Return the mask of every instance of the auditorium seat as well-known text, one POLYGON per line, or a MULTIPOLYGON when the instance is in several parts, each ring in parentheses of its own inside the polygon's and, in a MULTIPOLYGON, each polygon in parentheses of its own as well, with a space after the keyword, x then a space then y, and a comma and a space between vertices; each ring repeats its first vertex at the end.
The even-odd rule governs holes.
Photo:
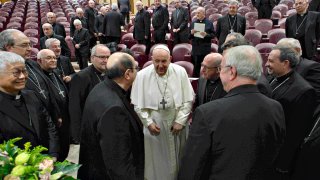
POLYGON ((279 20, 279 24, 280 28, 285 29, 285 26, 286 18, 283 18, 279 20))
POLYGON ((191 55, 192 49, 192 45, 187 43, 183 43, 175 45, 172 51, 172 62, 183 61, 187 61, 191 62, 191 55))
POLYGON ((70 36, 67 36, 65 39, 66 42, 70 50, 71 56, 71 60, 74 61, 75 59, 75 48, 72 42, 72 40, 70 36))
POLYGON ((211 43, 211 52, 217 53, 218 51, 218 45, 214 43, 211 43))
POLYGON ((37 59, 37 55, 39 51, 37 48, 32 48, 31 50, 30 57, 29 58, 36 61, 37 59))
POLYGON ((17 22, 22 24, 23 20, 22 17, 11 17, 9 22, 17 22))
POLYGON ((146 46, 143 44, 137 44, 133 45, 130 49, 132 52, 137 53, 141 55, 145 55, 146 53, 146 46))
POLYGON ((281 0, 279 4, 283 4, 287 5, 287 6, 289 10, 293 8, 294 6, 294 0, 281 0))
POLYGON ((27 23, 32 23, 30 22, 37 23, 38 23, 38 18, 36 17, 29 16, 31 17, 27 17, 26 22, 27 23))
POLYGON ((25 35, 29 37, 34 37, 38 38, 39 37, 38 30, 36 29, 26 29, 24 32, 25 35))
POLYGON ((149 66, 150 64, 151 66, 153 62, 150 60, 151 61, 147 61, 143 66, 143 68, 145 68, 149 66))
POLYGON ((259 51, 263 61, 263 65, 262 63, 264 69, 264 73, 265 71, 266 73, 265 64, 267 62, 269 54, 272 50, 272 48, 276 45, 272 43, 261 43, 255 46, 258 51, 259 51))
POLYGON ((285 4, 279 4, 273 8, 273 10, 277 10, 277 11, 281 12, 282 17, 286 17, 286 14, 288 10, 288 6, 285 4))
POLYGON ((135 44, 138 42, 133 38, 133 33, 126 33, 128 34, 124 34, 121 38, 121 43, 126 44, 128 48, 130 48, 135 44))
POLYGON ((275 44, 281 39, 284 38, 286 38, 285 29, 273 29, 269 31, 268 34, 269 42, 275 44))
POLYGON ((291 9, 289 10, 288 10, 286 14, 287 16, 288 17, 293 15, 296 14, 296 10, 295 9, 291 9))
POLYGON ((210 18, 208 17, 213 14, 218 13, 218 9, 216 8, 209 8, 211 9, 207 9, 206 12, 206 18, 210 18))
POLYGON ((27 37, 29 38, 31 43, 32 43, 34 48, 40 49, 39 41, 38 38, 34 37, 27 37))
POLYGON ((9 17, 9 12, 4 11, 0 11, 0 16, 5 17, 9 17))
POLYGON ((208 19, 210 20, 208 21, 215 22, 221 17, 222 17, 222 15, 218 13, 213 13, 215 14, 211 14, 208 19))
POLYGON ((7 24, 6 28, 9 29, 15 29, 22 30, 22 26, 21 23, 15 22, 11 22, 7 24))
POLYGON ((244 36, 247 41, 251 42, 253 46, 255 46, 260 43, 262 38, 262 34, 259 30, 255 29, 250 29, 246 30, 246 31, 244 36))
POLYGON ((273 24, 272 20, 268 19, 257 19, 255 22, 254 27, 255 25, 255 29, 260 30, 263 35, 265 34, 266 35, 270 29, 271 30, 273 28, 273 24))
POLYGON ((67 18, 65 17, 57 17, 56 20, 56 22, 60 22, 58 23, 63 22, 68 22, 67 18))
POLYGON ((247 6, 243 6, 238 8, 238 13, 243 16, 247 15, 245 14, 251 11, 251 8, 247 6))
POLYGON ((24 17, 24 13, 20 12, 13 12, 11 16, 12 17, 22 17, 23 18, 24 17))
POLYGON ((188 77, 192 77, 193 76, 194 66, 191 62, 183 61, 178 61, 173 63, 181 66, 182 66, 186 71, 188 75, 188 77))
POLYGON ((282 16, 281 12, 277 10, 273 10, 272 12, 271 19, 281 19, 282 17, 282 16))
POLYGON ((247 21, 248 23, 249 21, 249 26, 252 27, 254 26, 255 22, 258 18, 258 13, 256 12, 247 12, 245 15, 245 17, 247 21))

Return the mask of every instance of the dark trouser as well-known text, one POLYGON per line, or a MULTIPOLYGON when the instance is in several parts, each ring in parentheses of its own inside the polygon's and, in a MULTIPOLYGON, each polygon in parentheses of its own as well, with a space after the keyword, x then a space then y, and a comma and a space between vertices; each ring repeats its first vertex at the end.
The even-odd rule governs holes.
POLYGON ((177 32, 179 33, 174 33, 174 45, 182 43, 189 43, 189 35, 187 33, 183 32, 177 32))
POLYGON ((99 43, 102 44, 106 44, 107 43, 106 38, 105 36, 98 36, 97 41, 101 42, 99 43))
POLYGON ((129 12, 121 12, 123 19, 126 24, 129 24, 130 18, 129 12))
POLYGON ((271 19, 272 11, 272 7, 268 4, 265 4, 261 5, 258 9, 258 19, 271 19))
POLYGON ((79 65, 80 70, 84 69, 84 68, 88 67, 88 65, 89 55, 83 56, 80 54, 79 50, 76 50, 76 58, 79 65))
POLYGON ((154 30, 154 35, 153 33, 154 37, 153 35, 155 43, 155 44, 159 44, 160 43, 165 44, 165 34, 166 36, 165 30, 156 29, 158 30, 154 30))
POLYGON ((120 37, 108 36, 106 38, 106 43, 115 42, 118 44, 120 43, 120 37))
POLYGON ((200 76, 201 62, 202 64, 204 57, 207 55, 192 55, 192 61, 194 62, 192 62, 194 65, 194 73, 193 77, 198 77, 200 76))
POLYGON ((69 120, 63 120, 62 125, 61 127, 57 128, 58 129, 58 133, 60 142, 60 151, 58 159, 58 161, 62 162, 63 161, 67 158, 69 152, 70 142, 69 133, 70 135, 70 122, 67 121, 69 120))
POLYGON ((97 40, 95 36, 92 36, 90 39, 89 43, 89 47, 90 49, 96 45, 96 42, 97 40))

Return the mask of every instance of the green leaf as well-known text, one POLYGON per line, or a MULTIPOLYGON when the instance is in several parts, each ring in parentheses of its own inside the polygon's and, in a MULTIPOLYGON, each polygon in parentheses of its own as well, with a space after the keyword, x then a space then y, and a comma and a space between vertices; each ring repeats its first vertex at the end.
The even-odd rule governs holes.
POLYGON ((63 172, 64 176, 65 175, 72 172, 77 171, 81 166, 81 165, 68 162, 69 161, 65 161, 61 162, 56 162, 54 165, 55 167, 52 173, 63 172))

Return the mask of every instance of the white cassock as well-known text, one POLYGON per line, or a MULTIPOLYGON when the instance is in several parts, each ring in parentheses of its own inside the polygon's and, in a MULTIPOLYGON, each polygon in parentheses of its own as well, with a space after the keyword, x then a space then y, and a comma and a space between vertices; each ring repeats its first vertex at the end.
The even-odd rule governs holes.
POLYGON ((194 92, 185 69, 178 65, 170 63, 167 72, 164 76, 160 76, 156 73, 153 65, 151 65, 139 72, 132 87, 131 96, 132 103, 135 107, 135 110, 144 124, 145 161, 145 179, 150 180, 176 180, 178 171, 181 152, 186 140, 186 132, 187 120, 191 110, 194 97, 194 92), (186 127, 177 135, 173 136, 170 130, 174 122, 181 124, 186 127), (160 134, 156 136, 151 135, 147 127, 154 122, 160 127, 160 134), (163 104, 162 98, 164 98, 165 104, 163 104), (165 105, 165 109, 163 109, 163 105, 165 105))

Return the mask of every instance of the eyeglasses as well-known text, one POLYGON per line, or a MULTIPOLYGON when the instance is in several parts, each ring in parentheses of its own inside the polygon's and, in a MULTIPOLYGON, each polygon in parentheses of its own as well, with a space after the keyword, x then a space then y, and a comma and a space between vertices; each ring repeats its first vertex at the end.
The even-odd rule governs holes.
POLYGON ((106 59, 110 57, 111 56, 98 55, 93 55, 96 57, 100 59, 106 59))
POLYGON ((28 47, 32 48, 33 47, 33 43, 22 43, 24 44, 13 45, 15 46, 23 48, 30 48, 28 47))
POLYGON ((139 71, 141 68, 137 66, 138 67, 130 68, 128 69, 136 69, 134 70, 139 71))
POLYGON ((209 67, 203 64, 201 64, 201 68, 202 66, 203 68, 208 70, 213 69, 219 69, 221 67, 219 66, 209 67))
POLYGON ((224 68, 232 68, 232 66, 231 65, 227 65, 225 66, 221 66, 220 69, 221 70, 224 68))
POLYGON ((28 74, 28 73, 27 69, 17 69, 11 72, 6 72, 8 73, 12 73, 13 76, 17 78, 19 78, 21 74, 21 73, 25 76, 29 75, 28 74))

